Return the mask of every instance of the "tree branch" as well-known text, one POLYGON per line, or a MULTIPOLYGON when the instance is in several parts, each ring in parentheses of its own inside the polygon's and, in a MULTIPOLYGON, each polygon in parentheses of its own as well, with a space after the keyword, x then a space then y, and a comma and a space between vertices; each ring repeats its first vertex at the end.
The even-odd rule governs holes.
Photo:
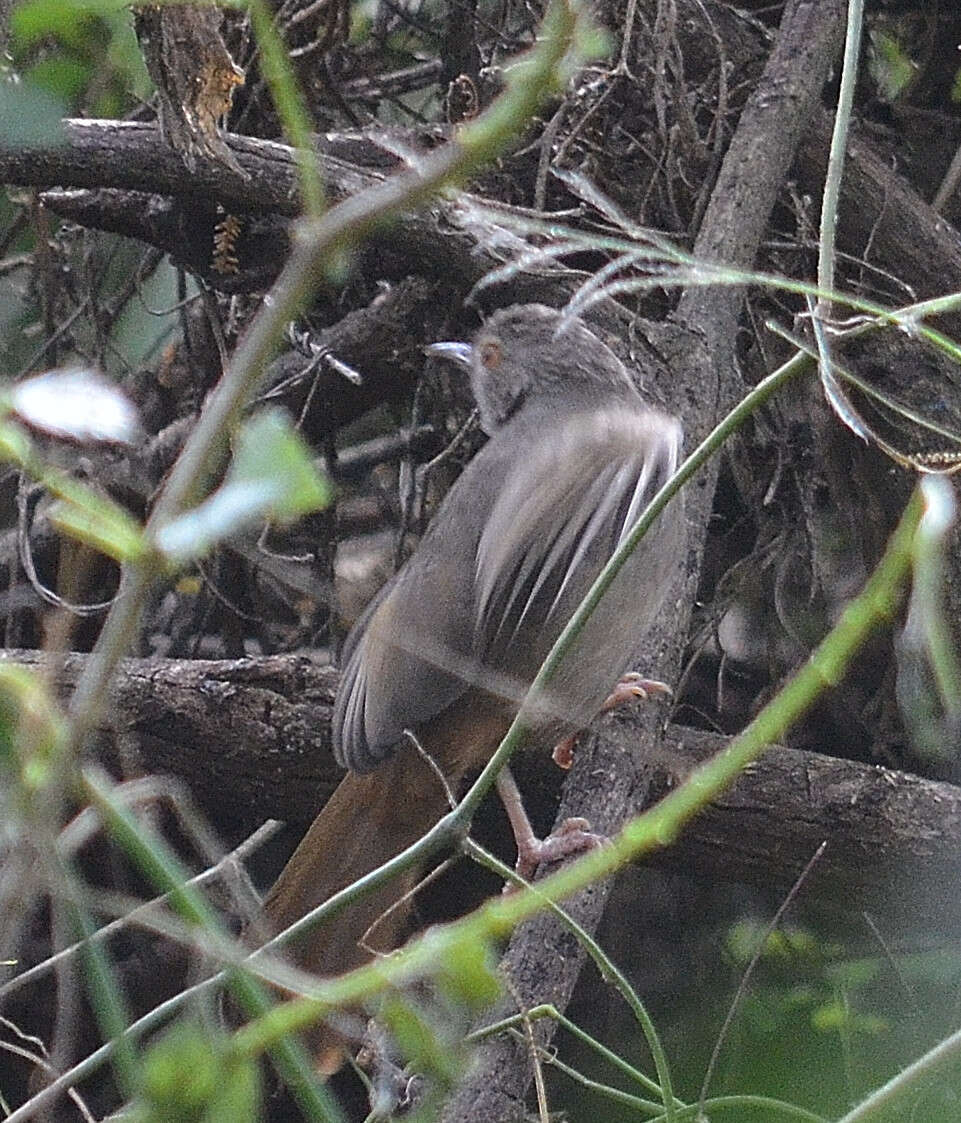
MULTIPOLYGON (((805 885, 805 897, 846 912, 869 910, 901 928, 961 932, 961 900, 942 889, 961 878, 961 787, 891 769, 778 746, 773 747, 671 845, 653 859, 658 865, 696 869, 713 877, 780 892, 790 887, 822 840, 829 846, 805 885)), ((169 772, 187 781, 201 802, 225 816, 279 817, 307 826, 342 776, 332 757, 328 722, 339 673, 305 655, 285 655, 235 661, 124 659, 113 689, 109 721, 98 730, 98 752, 132 772, 169 772)), ((627 761, 636 759, 653 707, 639 707, 600 718, 577 750, 578 759, 589 756, 598 786, 615 785, 614 803, 624 798, 615 788, 627 761)), ((651 801, 685 777, 694 766, 725 747, 726 737, 671 724, 658 759, 651 760, 651 801)), ((63 696, 69 694, 88 657, 75 654, 57 656, 35 651, 2 651, 0 661, 40 668, 63 696)), ((522 756, 515 767, 522 783, 535 789, 541 802, 556 794, 559 778, 540 757, 522 756)), ((601 815, 594 824, 601 830, 615 825, 601 815)))

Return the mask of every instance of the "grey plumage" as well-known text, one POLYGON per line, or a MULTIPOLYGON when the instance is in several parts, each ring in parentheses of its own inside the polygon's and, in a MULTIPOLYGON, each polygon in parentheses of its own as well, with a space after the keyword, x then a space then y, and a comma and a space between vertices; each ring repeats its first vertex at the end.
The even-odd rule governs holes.
MULTIPOLYGON (((453 485, 412 558, 384 588, 348 637, 333 718, 334 747, 339 760, 351 769, 321 810, 270 891, 264 905, 269 928, 278 931, 413 844, 439 819, 467 775, 488 762, 538 667, 577 604, 658 486, 674 471, 682 439, 678 422, 644 404, 616 356, 577 320, 561 331, 560 314, 537 304, 496 313, 471 345, 441 344, 440 353, 468 367, 489 441, 453 485), (414 730, 433 767, 419 757, 403 734, 414 730)), ((629 665, 643 633, 659 611, 684 539, 682 507, 677 499, 663 513, 613 583, 561 668, 544 703, 528 718, 536 743, 546 747, 588 723, 629 665)), ((368 960, 371 945, 385 951, 397 946, 407 930, 410 899, 420 871, 408 868, 399 882, 383 884, 308 934, 294 950, 300 966, 323 975, 337 974, 368 960)), ((598 842, 581 821, 571 820, 546 841, 536 839, 505 769, 497 781, 517 841, 519 869, 526 873, 598 842)), ((318 1071, 331 1073, 342 1064, 347 1043, 337 1026, 315 1026, 311 1042, 318 1071)))
MULTIPOLYGON (((513 711, 564 624, 656 490, 674 471, 681 451, 679 422, 644 403, 617 357, 577 319, 563 327, 559 313, 538 304, 496 312, 469 348, 440 345, 439 352, 470 366, 472 386, 489 440, 452 487, 417 550, 359 621, 345 647, 343 676, 333 714, 334 748, 340 762, 359 773, 368 771, 402 745, 404 731, 431 721, 472 688, 503 699, 513 711)), ((545 745, 589 723, 635 654, 639 639, 661 607, 668 577, 683 543, 683 512, 676 499, 652 528, 614 582, 566 660, 533 720, 545 745)))

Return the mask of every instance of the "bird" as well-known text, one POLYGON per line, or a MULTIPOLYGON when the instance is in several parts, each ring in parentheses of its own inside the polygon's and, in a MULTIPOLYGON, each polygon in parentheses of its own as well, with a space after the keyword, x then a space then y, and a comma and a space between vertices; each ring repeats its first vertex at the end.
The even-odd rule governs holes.
MULTIPOLYGON (((622 361, 579 319, 541 304, 512 305, 492 314, 470 343, 440 342, 426 350, 467 370, 487 441, 450 488, 417 548, 359 618, 345 642, 332 717, 333 752, 348 773, 322 809, 264 900, 268 925, 277 932, 416 841, 449 809, 449 794, 491 758, 544 658, 598 574, 654 495, 676 470, 683 441, 680 422, 643 400, 622 361)), ((627 561, 564 660, 544 697, 525 716, 535 746, 546 750, 588 725, 627 670, 644 634, 661 610, 684 543, 683 496, 671 500, 627 561)), ((299 965, 322 976, 336 975, 368 961, 373 950, 392 950, 403 937, 409 908, 393 906, 415 887, 416 872, 377 889, 308 934, 292 951, 299 965)), ((549 840, 535 839, 509 774, 498 782, 526 869, 594 842, 586 823, 574 820, 549 840)), ((333 1029, 313 1053, 319 1072, 332 1073, 343 1062, 345 1043, 333 1029)))

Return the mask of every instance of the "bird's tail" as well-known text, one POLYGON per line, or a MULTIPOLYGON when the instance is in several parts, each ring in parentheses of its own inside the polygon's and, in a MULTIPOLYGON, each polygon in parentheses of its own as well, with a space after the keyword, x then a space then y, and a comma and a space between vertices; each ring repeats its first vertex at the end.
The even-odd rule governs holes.
MULTIPOLYGON (((382 865, 424 835, 448 809, 448 796, 441 781, 426 766, 417 768, 407 752, 399 752, 370 774, 348 774, 324 806, 268 894, 264 907, 272 931, 281 931, 340 890, 382 865)), ((410 896, 421 870, 412 869, 354 902, 290 946, 291 957, 304 969, 321 976, 339 975, 368 961, 373 953, 394 950, 406 934, 411 906, 410 896)), ((343 1064, 344 1041, 334 1030, 319 1029, 310 1042, 319 1072, 330 1074, 343 1064)))
MULTIPOLYGON (((324 806, 268 894, 264 907, 273 930, 279 931, 415 842, 448 810, 448 798, 439 779, 424 769, 414 769, 400 752, 370 774, 349 773, 324 806)), ((402 934, 409 908, 391 908, 415 883, 412 877, 406 874, 373 891, 315 929, 291 948, 296 959, 307 970, 325 976, 340 974, 369 960, 373 951, 391 951, 402 934)))
MULTIPOLYGON (((264 905, 269 927, 276 934, 350 884, 385 863, 423 836, 445 813, 467 773, 485 764, 509 723, 504 702, 489 696, 470 692, 420 730, 422 754, 403 744, 370 774, 349 773, 324 806, 268 894, 264 905)), ((337 975, 363 964, 375 953, 394 950, 408 932, 412 890, 423 872, 415 867, 343 909, 291 946, 292 957, 302 968, 321 976, 337 975)), ((333 1072, 342 1063, 343 1041, 325 1030, 312 1041, 320 1071, 333 1072)))

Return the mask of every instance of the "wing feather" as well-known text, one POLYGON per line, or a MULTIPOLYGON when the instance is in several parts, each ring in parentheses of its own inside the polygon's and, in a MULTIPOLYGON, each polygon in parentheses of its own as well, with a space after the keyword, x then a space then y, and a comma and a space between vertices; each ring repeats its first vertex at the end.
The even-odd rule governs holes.
MULTIPOLYGON (((358 771, 368 771, 394 750, 404 733, 435 717, 472 686, 514 701, 520 698, 565 623, 653 494, 676 467, 680 446, 679 426, 633 401, 608 407, 525 418, 522 430, 509 423, 496 433, 463 473, 445 501, 413 558, 383 590, 353 631, 345 650, 344 671, 333 714, 334 746, 338 761, 358 771)), ((652 541, 680 522, 675 519, 645 538, 626 570, 619 598, 605 598, 582 638, 587 655, 558 677, 564 715, 557 728, 576 728, 590 719, 629 661, 637 634, 644 630, 659 604, 641 594, 666 583, 644 569, 674 560, 670 549, 653 552, 652 541)))
POLYGON ((555 430, 545 429, 543 438, 519 457, 516 472, 507 478, 480 539, 475 564, 476 599, 475 632, 477 646, 493 666, 506 665, 532 675, 612 553, 633 527, 640 513, 676 466, 680 444, 679 427, 641 407, 579 412, 555 430))

